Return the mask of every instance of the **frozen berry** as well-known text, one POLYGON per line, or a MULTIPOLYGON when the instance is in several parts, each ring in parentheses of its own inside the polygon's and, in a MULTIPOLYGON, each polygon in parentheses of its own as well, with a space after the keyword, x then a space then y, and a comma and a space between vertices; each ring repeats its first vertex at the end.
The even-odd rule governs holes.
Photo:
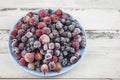
POLYGON ((46 53, 45 55, 45 59, 52 59, 52 54, 50 53, 46 53))
POLYGON ((18 22, 16 25, 17 29, 21 29, 22 27, 23 22, 22 24, 22 22, 18 22))
POLYGON ((47 64, 52 60, 48 59, 44 59, 43 62, 45 64, 47 64))
POLYGON ((57 21, 56 26, 57 29, 59 29, 63 27, 63 24, 59 21, 57 21))
POLYGON ((25 66, 27 65, 27 62, 23 59, 25 58, 21 58, 19 61, 20 65, 25 66))
POLYGON ((42 59, 42 54, 40 53, 35 53, 35 59, 39 61, 42 59))
POLYGON ((44 22, 39 22, 38 24, 38 28, 41 29, 47 26, 46 25, 44 22))
POLYGON ((40 48, 41 44, 39 41, 35 41, 34 44, 34 48, 40 48))
POLYGON ((20 43, 18 47, 19 47, 19 50, 23 50, 25 45, 23 44, 25 43, 20 43))
POLYGON ((85 37, 82 37, 82 41, 80 42, 80 46, 84 48, 86 47, 86 42, 85 37))
POLYGON ((61 62, 62 66, 66 66, 67 64, 67 59, 65 59, 67 58, 63 59, 62 64, 61 62))
POLYGON ((59 34, 60 34, 64 33, 64 29, 59 29, 58 32, 59 30, 59 34))
POLYGON ((32 17, 34 13, 32 12, 27 13, 28 16, 32 17))
POLYGON ((54 43, 49 43, 48 47, 49 45, 49 49, 54 49, 55 46, 54 43))
POLYGON ((56 56, 59 56, 60 54, 60 50, 55 50, 55 52, 54 52, 56 56))
POLYGON ((23 16, 23 20, 25 23, 29 22, 30 18, 29 16, 25 16, 24 18, 23 16))
POLYGON ((35 33, 36 30, 35 27, 32 27, 31 30, 32 33, 35 33))
POLYGON ((44 17, 44 21, 46 24, 50 24, 51 22, 51 18, 47 16, 48 17, 44 17))
POLYGON ((71 48, 70 52, 73 53, 75 53, 75 49, 73 48, 71 48))
POLYGON ((53 50, 48 49, 47 52, 48 53, 53 54, 53 50))
POLYGON ((65 24, 68 26, 72 24, 72 22, 69 18, 68 20, 66 20, 65 24))
POLYGON ((75 55, 79 60, 80 57, 80 52, 76 52, 75 55))
POLYGON ((52 14, 51 17, 52 21, 55 22, 57 21, 58 17, 56 14, 52 14))
POLYGON ((68 26, 64 26, 63 28, 66 32, 68 30, 68 26))
POLYGON ((74 38, 74 41, 81 42, 82 39, 80 35, 76 35, 74 38))
POLYGON ((35 69, 35 65, 32 61, 32 63, 28 63, 28 65, 27 65, 29 69, 34 70, 35 69))
POLYGON ((63 13, 62 16, 63 19, 69 19, 70 17, 71 16, 67 13, 63 13))
POLYGON ((17 30, 15 29, 11 31, 11 35, 16 36, 17 34, 17 30))
POLYGON ((66 56, 68 55, 68 52, 67 51, 63 51, 63 55, 66 56))
POLYGON ((40 49, 40 53, 43 55, 47 54, 46 53, 43 49, 40 49))
POLYGON ((53 61, 49 63, 49 66, 50 70, 55 70, 56 67, 55 62, 54 63, 53 61))
POLYGON ((49 35, 50 39, 54 39, 54 37, 53 33, 50 33, 49 35))
POLYGON ((63 10, 60 9, 56 10, 55 14, 58 16, 61 16, 62 15, 62 11, 63 10))
POLYGON ((60 49, 60 43, 55 43, 55 47, 56 49, 60 49))
POLYGON ((28 38, 29 38, 33 36, 33 33, 29 32, 28 32, 24 35, 28 38))
POLYGON ((46 35, 50 34, 51 31, 50 30, 48 27, 44 27, 42 30, 42 34, 48 34, 46 35))
POLYGON ((48 35, 44 34, 40 36, 40 39, 39 39, 42 44, 49 43, 50 41, 50 37, 49 39, 48 35))
POLYGON ((71 64, 72 63, 76 63, 78 59, 77 58, 76 56, 72 56, 70 59, 71 64))
POLYGON ((29 22, 30 25, 35 26, 39 21, 37 19, 31 18, 29 22))
POLYGON ((68 45, 65 49, 66 51, 70 51, 71 49, 68 45))
POLYGON ((65 38, 63 37, 60 38, 60 39, 62 43, 66 42, 65 38))
POLYGON ((58 60, 57 56, 53 56, 52 59, 52 61, 57 62, 58 60))
POLYGON ((76 51, 79 50, 79 45, 80 47, 79 42, 75 41, 73 42, 72 43, 72 47, 75 48, 76 51))
POLYGON ((26 53, 24 57, 26 62, 33 62, 34 60, 34 55, 31 53, 26 53))
POLYGON ((55 70, 56 72, 60 72, 62 68, 61 64, 60 63, 56 63, 56 67, 55 70))
POLYGON ((26 42, 27 41, 27 37, 26 36, 22 36, 21 40, 22 42, 26 42))
POLYGON ((63 24, 67 21, 66 20, 62 18, 61 21, 63 24))
POLYGON ((48 45, 46 44, 44 44, 43 47, 44 50, 48 50, 48 45))
POLYGON ((75 27, 74 25, 69 25, 69 27, 68 27, 70 31, 73 31, 75 27))
POLYGON ((21 51, 21 56, 24 57, 27 52, 28 51, 25 50, 21 51))
POLYGON ((41 17, 45 17, 47 14, 46 10, 42 9, 43 10, 40 10, 38 14, 40 18, 41 17))
POLYGON ((43 64, 42 63, 41 70, 44 74, 45 76, 46 72, 48 72, 49 68, 48 70, 48 65, 47 64, 43 64))
POLYGON ((37 29, 36 32, 36 34, 38 37, 42 35, 42 31, 39 29, 37 29))
POLYGON ((15 47, 18 45, 18 40, 16 39, 12 39, 12 46, 15 47))
POLYGON ((75 28, 74 31, 75 33, 79 34, 81 32, 80 28, 75 28))

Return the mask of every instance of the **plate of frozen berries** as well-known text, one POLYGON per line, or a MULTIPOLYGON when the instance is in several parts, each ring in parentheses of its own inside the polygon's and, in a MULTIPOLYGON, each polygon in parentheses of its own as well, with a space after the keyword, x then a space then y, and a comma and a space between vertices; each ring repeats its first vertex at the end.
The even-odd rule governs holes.
POLYGON ((53 76, 61 74, 66 72, 70 70, 76 66, 79 62, 85 51, 86 47, 86 34, 85 30, 81 26, 79 22, 75 19, 70 14, 65 12, 60 9, 55 10, 49 9, 40 9, 32 12, 27 13, 26 15, 19 19, 15 25, 11 28, 9 35, 9 40, 8 44, 9 52, 15 62, 16 63, 17 63, 19 67, 28 72, 35 75, 42 76, 53 76))

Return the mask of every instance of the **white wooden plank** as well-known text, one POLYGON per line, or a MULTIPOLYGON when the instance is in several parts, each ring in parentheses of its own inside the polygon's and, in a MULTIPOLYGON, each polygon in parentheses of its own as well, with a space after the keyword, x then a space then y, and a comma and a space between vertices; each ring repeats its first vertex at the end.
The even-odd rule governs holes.
POLYGON ((19 0, 21 1, 17 0, 4 0, 6 1, 2 0, 0 2, 0 7, 8 7, 6 8, 14 7, 12 8, 17 7, 30 7, 34 8, 38 7, 37 8, 41 7, 44 8, 42 7, 47 8, 45 7, 51 8, 49 7, 53 8, 57 8, 55 7, 60 8, 58 7, 63 8, 112 8, 112 9, 116 8, 120 9, 120 4, 119 6, 120 1, 118 0, 62 0, 64 1, 58 0, 49 0, 51 1, 47 0, 34 0, 36 1, 30 0, 19 0))
MULTIPOLYGON (((114 30, 118 30, 116 29, 120 30, 120 14, 119 10, 113 9, 115 10, 107 9, 77 9, 79 10, 73 9, 65 9, 64 7, 63 11, 67 12, 74 16, 76 20, 77 19, 80 22, 83 27, 88 30, 98 30, 105 29, 114 30)), ((21 17, 27 13, 27 12, 32 11, 31 7, 29 11, 29 8, 25 8, 25 11, 24 8, 22 10, 18 8, 19 9, 13 10, 0 11, 0 29, 10 29, 21 17)))
MULTIPOLYGON (((81 60, 80 64, 79 64, 73 69, 66 73, 59 76, 51 77, 46 77, 49 78, 119 78, 120 76, 120 71, 119 66, 120 68, 119 59, 120 61, 120 56, 119 52, 117 53, 108 54, 104 54, 103 55, 104 51, 102 52, 98 52, 98 54, 90 54, 90 52, 87 52, 83 57, 81 60)), ((20 69, 12 60, 10 56, 11 55, 5 54, 0 54, 0 62, 2 65, 0 67, 0 77, 3 78, 42 78, 44 77, 36 76, 32 75, 20 69)))

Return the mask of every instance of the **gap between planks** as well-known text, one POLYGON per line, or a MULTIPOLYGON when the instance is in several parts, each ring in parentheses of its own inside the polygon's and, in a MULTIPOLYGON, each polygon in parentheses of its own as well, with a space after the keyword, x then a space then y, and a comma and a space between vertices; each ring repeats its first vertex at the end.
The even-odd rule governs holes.
MULTIPOLYGON (((91 30, 98 30, 105 29, 116 30, 116 29, 120 30, 120 10, 118 9, 86 9, 76 8, 78 9, 70 8, 63 8, 62 10, 69 13, 75 17, 75 19, 76 19, 80 22, 81 26, 82 26, 86 29, 91 30)), ((16 22, 17 21, 24 15, 29 12, 37 8, 1 8, 0 13, 0 29, 10 29, 16 22)), ((53 9, 55 9, 54 7, 53 9)))

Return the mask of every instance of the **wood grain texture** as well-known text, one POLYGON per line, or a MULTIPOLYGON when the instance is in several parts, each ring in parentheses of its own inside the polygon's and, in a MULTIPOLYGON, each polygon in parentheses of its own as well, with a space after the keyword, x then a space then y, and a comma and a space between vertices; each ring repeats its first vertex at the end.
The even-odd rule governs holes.
MULTIPOLYGON (((110 30, 120 30, 120 11, 115 9, 89 9, 69 9, 61 8, 62 10, 71 14, 72 16, 73 14, 73 17, 79 21, 82 27, 83 26, 85 29, 90 30, 100 30, 102 29, 107 30, 105 29, 110 30)), ((31 11, 37 9, 35 8, 36 9, 32 8, 34 9, 30 8, 15 8, 17 9, 12 8, 5 10, 3 9, 5 8, 1 9, 0 14, 0 29, 10 29, 22 16, 31 11)))
POLYGON ((19 0, 21 1, 17 0, 5 0, 7 1, 1 0, 0 3, 0 7, 5 7, 10 8, 10 7, 14 8, 16 7, 20 8, 18 7, 22 7, 26 8, 24 7, 33 8, 41 8, 39 7, 44 8, 48 8, 46 7, 51 8, 57 8, 55 7, 60 8, 105 8, 116 9, 120 9, 119 0, 62 0, 64 1, 58 0, 34 0, 36 1, 32 0, 19 0))

